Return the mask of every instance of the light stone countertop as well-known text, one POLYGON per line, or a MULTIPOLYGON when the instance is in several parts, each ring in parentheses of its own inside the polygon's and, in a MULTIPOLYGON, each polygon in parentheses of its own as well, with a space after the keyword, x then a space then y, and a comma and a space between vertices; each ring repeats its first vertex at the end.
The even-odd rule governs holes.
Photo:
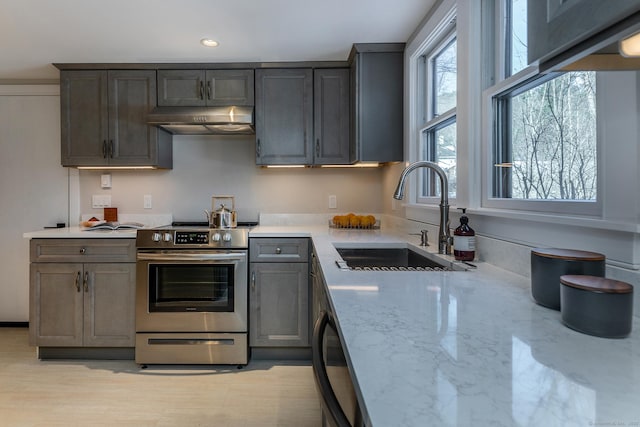
POLYGON ((128 238, 135 239, 137 231, 136 229, 130 229, 110 230, 106 229, 94 230, 90 230, 80 227, 68 227, 64 228, 58 228, 46 229, 30 232, 23 233, 23 237, 31 239, 34 238, 128 238))
POLYGON ((366 423, 373 426, 549 426, 640 425, 640 320, 634 316, 632 334, 626 339, 608 339, 590 336, 569 329, 562 324, 560 312, 539 306, 531 299, 529 279, 480 262, 477 270, 446 272, 361 272, 340 270, 335 263, 338 255, 334 245, 359 247, 390 246, 409 247, 420 252, 419 236, 410 236, 400 230, 368 231, 331 230, 326 226, 259 226, 251 231, 250 237, 311 237, 327 284, 329 296, 366 423))

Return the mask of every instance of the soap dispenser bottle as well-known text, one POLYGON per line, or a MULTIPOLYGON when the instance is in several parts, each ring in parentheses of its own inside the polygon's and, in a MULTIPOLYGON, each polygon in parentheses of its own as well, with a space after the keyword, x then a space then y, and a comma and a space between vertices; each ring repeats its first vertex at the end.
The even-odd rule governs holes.
POLYGON ((462 212, 462 216, 460 218, 460 225, 454 230, 454 256, 456 260, 463 261, 472 261, 475 257, 475 232, 468 224, 469 220, 465 213, 466 213, 466 208, 461 208, 462 212))

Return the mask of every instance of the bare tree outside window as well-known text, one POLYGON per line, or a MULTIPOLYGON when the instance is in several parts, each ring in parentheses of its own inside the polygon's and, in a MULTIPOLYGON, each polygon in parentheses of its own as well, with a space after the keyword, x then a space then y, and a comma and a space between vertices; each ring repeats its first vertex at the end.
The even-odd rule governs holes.
POLYGON ((503 173, 494 175, 503 179, 502 192, 494 196, 524 199, 567 200, 595 200, 597 187, 596 126, 596 89, 594 72, 570 72, 520 93, 500 97, 500 102, 511 103, 501 111, 510 111, 510 139, 510 147, 503 147, 503 153, 509 151, 511 158, 503 156, 496 161, 496 166, 501 168, 503 173), (505 165, 508 172, 504 173, 505 165))

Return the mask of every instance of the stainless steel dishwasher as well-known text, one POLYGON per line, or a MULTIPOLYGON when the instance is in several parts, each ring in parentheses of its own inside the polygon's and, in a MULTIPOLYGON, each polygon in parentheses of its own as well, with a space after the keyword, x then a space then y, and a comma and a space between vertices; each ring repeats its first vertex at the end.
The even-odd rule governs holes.
POLYGON ((345 355, 327 297, 323 278, 315 254, 312 254, 313 306, 313 313, 315 320, 312 342, 312 359, 315 382, 320 396, 322 411, 323 426, 342 427, 359 427, 364 425, 345 355))
POLYGON ((314 327, 314 334, 312 346, 313 354, 313 366, 316 383, 320 396, 323 415, 323 426, 342 427, 363 426, 362 418, 343 350, 335 326, 334 320, 330 313, 323 310, 314 327))

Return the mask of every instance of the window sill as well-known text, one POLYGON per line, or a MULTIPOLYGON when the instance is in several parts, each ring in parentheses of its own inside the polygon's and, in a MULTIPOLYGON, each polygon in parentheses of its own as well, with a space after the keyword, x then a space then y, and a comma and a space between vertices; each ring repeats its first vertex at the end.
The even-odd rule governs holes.
MULTIPOLYGON (((572 215, 561 215, 532 212, 525 212, 505 209, 485 208, 466 208, 468 215, 477 216, 482 216, 492 218, 501 218, 524 221, 535 223, 571 226, 597 230, 604 230, 633 233, 640 234, 640 224, 633 222, 607 220, 599 218, 584 217, 572 215)), ((425 221, 424 214, 429 215, 429 212, 439 212, 439 206, 410 203, 407 203, 402 205, 406 210, 407 219, 419 221, 425 221)), ((450 206, 450 211, 453 215, 457 206, 450 206)))

